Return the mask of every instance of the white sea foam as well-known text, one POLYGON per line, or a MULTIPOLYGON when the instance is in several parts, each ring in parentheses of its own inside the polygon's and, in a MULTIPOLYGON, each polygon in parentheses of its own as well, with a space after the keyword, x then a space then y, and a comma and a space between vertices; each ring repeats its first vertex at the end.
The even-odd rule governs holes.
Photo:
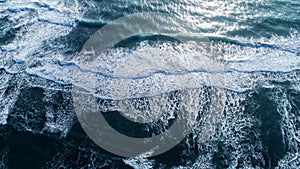
MULTIPOLYGON (((23 73, 32 62, 37 61, 32 64, 39 64, 37 60, 36 55, 42 54, 44 58, 49 58, 47 52, 44 48, 45 44, 59 37, 66 35, 72 31, 72 27, 76 25, 76 19, 80 18, 83 13, 83 8, 78 6, 78 1, 72 1, 56 2, 47 0, 39 1, 28 0, 24 1, 7 1, 4 5, 0 5, 1 17, 7 17, 11 24, 10 26, 17 30, 14 39, 8 45, 2 45, 0 53, 1 57, 0 62, 0 68, 4 69, 0 74, 0 124, 7 124, 7 119, 19 96, 21 90, 28 85, 34 87, 36 86, 51 89, 51 85, 49 85, 43 80, 36 79, 27 75, 23 73), (30 81, 34 79, 34 82, 30 81)), ((66 118, 69 110, 53 110, 50 105, 47 109, 47 120, 45 123, 45 131, 60 132, 62 136, 66 136, 70 127, 72 126, 72 122, 71 122, 75 115, 69 118, 66 118), (55 120, 50 117, 54 116, 55 120)), ((40 133, 38 132, 34 126, 28 126, 28 124, 24 124, 23 128, 16 127, 20 130, 26 130, 40 133)), ((58 55, 55 56, 55 51, 52 51, 50 58, 54 56, 57 60, 58 55)), ((50 103, 52 101, 45 99, 46 102, 50 103)), ((23 114, 24 118, 28 115, 23 114)), ((55 92, 51 94, 55 96, 55 92)), ((56 90, 61 90, 56 87, 56 90)), ((30 114, 31 112, 26 112, 30 114)))

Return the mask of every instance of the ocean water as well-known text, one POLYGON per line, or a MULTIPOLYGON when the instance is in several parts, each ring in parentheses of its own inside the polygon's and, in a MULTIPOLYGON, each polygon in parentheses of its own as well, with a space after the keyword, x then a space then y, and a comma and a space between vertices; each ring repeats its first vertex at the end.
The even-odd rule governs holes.
MULTIPOLYGON (((39 0, 0 0, 0 168, 18 169, 51 168, 133 168, 141 169, 156 168, 283 168, 292 169, 300 168, 300 5, 300 0, 230 0, 226 1, 216 0, 148 1, 132 0, 128 1, 114 0, 67 0, 61 1, 39 0), (118 156, 104 150, 95 144, 83 131, 74 111, 72 92, 74 85, 82 87, 89 86, 87 79, 97 77, 96 86, 100 90, 95 92, 106 120, 119 132, 136 137, 150 136, 164 131, 166 120, 174 110, 182 97, 199 101, 191 104, 191 111, 199 113, 198 123, 193 128, 191 133, 176 146, 170 150, 158 156, 127 158, 118 156), (189 30, 200 31, 209 42, 210 52, 225 65, 217 73, 222 75, 224 83, 219 83, 205 79, 215 73, 195 63, 195 58, 207 50, 193 43, 178 43, 174 40, 161 35, 138 35, 125 39, 103 54, 102 59, 92 62, 83 70, 77 59, 84 44, 96 31, 116 19, 141 12, 160 12, 189 23, 189 30), (216 90, 221 94, 225 105, 219 115, 213 134, 203 140, 203 123, 212 109, 209 105, 212 100, 210 94, 216 90), (111 100, 122 96, 129 96, 121 104, 130 110, 128 116, 133 118, 140 116, 147 119, 149 115, 161 119, 157 122, 144 125, 130 122, 111 106, 111 100), (152 106, 147 112, 135 107, 158 102, 165 98, 174 99, 175 104, 164 102, 168 108, 167 115, 162 115, 159 107, 152 106), (175 65, 167 67, 160 58, 152 58, 159 50, 162 57, 174 61, 175 65), (122 59, 136 55, 144 56, 140 60, 122 65, 122 59), (151 58, 149 72, 141 65, 151 58), (179 83, 190 78, 194 79, 189 83, 179 83), (179 64, 180 59, 185 60, 185 65, 179 64), (116 66, 122 69, 112 73, 116 66), (98 75, 91 76, 95 68, 98 75), (131 91, 122 93, 125 88, 131 91)), ((121 25, 126 28, 131 25, 121 25)))

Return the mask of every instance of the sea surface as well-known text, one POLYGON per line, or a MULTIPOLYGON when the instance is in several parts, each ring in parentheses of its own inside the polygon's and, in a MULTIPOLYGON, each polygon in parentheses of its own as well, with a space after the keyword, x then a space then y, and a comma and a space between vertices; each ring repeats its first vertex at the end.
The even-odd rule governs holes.
MULTIPOLYGON (((300 168, 300 0, 182 0, 178 1, 166 0, 80 0, 65 0, 61 1, 43 0, 0 0, 0 168, 18 169, 91 168, 133 168, 137 169, 160 168, 208 168, 222 169, 227 168, 264 168, 293 169, 300 168), (161 113, 169 116, 178 106, 183 104, 179 98, 188 98, 195 101, 190 109, 199 114, 198 121, 191 133, 176 146, 163 154, 148 158, 141 156, 133 158, 120 157, 104 150, 94 143, 83 131, 74 110, 72 92, 73 86, 86 87, 91 73, 96 73, 91 68, 97 69, 96 84, 100 91, 94 91, 107 121, 119 132, 136 137, 148 136, 164 131, 167 117, 160 117, 161 113), (226 66, 217 73, 222 75, 222 83, 208 82, 204 79, 215 72, 195 64, 195 56, 201 56, 208 50, 189 42, 181 43, 161 35, 138 35, 125 39, 103 54, 102 60, 95 61, 87 68, 80 67, 76 61, 85 42, 100 28, 119 18, 142 12, 154 12, 167 14, 190 25, 189 30, 200 31, 209 42, 209 50, 215 58, 226 66), (128 115, 135 117, 136 113, 145 118, 142 111, 153 113, 155 117, 162 118, 158 122, 144 125, 132 123, 120 115, 117 110, 111 107, 111 101, 117 99, 118 93, 130 88, 123 103, 133 114, 128 115), (225 107, 219 112, 217 124, 213 127, 214 131, 206 140, 201 139, 203 134, 202 124, 209 115, 212 109, 210 97, 214 90, 221 94, 225 107), (158 107, 152 106, 146 110, 136 107, 154 104, 163 98, 173 99, 173 103, 164 102, 165 106, 171 109, 162 113, 158 107), (159 51, 163 51, 160 55, 174 62, 173 66, 167 66, 158 58, 152 57, 159 51), (122 59, 130 58, 134 54, 141 56, 139 60, 120 66, 122 59), (144 71, 142 65, 151 58, 151 71, 144 71), (181 83, 175 80, 188 78, 193 79, 191 83, 181 83), (185 61, 184 66, 177 62, 181 59, 185 61), (153 86, 146 90, 145 85, 153 86), (115 66, 119 66, 118 70, 114 72, 115 66)), ((124 24, 124 28, 131 26, 124 24)))

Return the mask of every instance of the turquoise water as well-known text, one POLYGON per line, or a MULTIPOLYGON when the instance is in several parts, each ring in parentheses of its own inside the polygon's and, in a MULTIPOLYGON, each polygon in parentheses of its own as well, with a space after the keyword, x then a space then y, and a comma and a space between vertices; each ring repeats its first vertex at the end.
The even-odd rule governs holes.
MULTIPOLYGON (((299 150, 300 132, 300 1, 292 0, 251 0, 221 1, 217 0, 151 1, 92 1, 86 0, 82 1, 70 0, 55 2, 48 0, 37 1, 29 0, 0 0, 0 140, 0 168, 154 168, 299 168, 300 164, 299 150), (138 79, 144 82, 135 84, 136 93, 129 93, 135 98, 128 98, 128 103, 137 104, 144 103, 145 98, 150 100, 154 95, 158 97, 168 94, 175 98, 183 93, 181 89, 171 85, 169 76, 179 79, 187 75, 204 82, 196 87, 191 83, 185 84, 184 88, 195 90, 199 104, 199 125, 194 127, 192 132, 178 145, 164 154, 148 158, 123 158, 105 151, 92 142, 81 128, 75 113, 72 98, 72 85, 86 87, 90 74, 82 70, 93 73, 95 71, 80 66, 76 60, 83 45, 96 31, 116 19, 140 12, 158 12, 168 14, 177 19, 189 23, 189 30, 198 31, 208 40, 214 56, 225 64, 225 68, 220 72, 225 78, 225 82, 221 84, 206 83, 205 78, 213 72, 195 64, 191 56, 200 55, 203 48, 194 44, 186 43, 178 43, 174 39, 159 35, 139 35, 123 40, 105 54, 104 59, 93 62, 90 66, 97 69, 97 85, 101 86, 101 92, 95 92, 103 109, 105 117, 116 130, 124 134, 137 137, 150 136, 164 131, 165 126, 163 118, 155 124, 142 125, 130 122, 109 106, 117 96, 110 93, 111 88, 129 88, 138 79), (188 63, 184 70, 161 66, 159 60, 152 60, 155 70, 139 74, 143 67, 134 68, 125 64, 117 76, 126 79, 124 83, 113 78, 115 74, 111 73, 120 62, 122 57, 129 57, 136 53, 150 59, 158 50, 163 50, 165 58, 185 58, 188 63), (225 106, 222 112, 214 133, 204 142, 200 141, 202 128, 201 123, 209 112, 210 94, 217 87, 224 95, 225 106), (74 81, 70 75, 75 72, 85 73, 74 81), (146 85, 159 87, 149 89, 147 95, 144 90, 146 85), (180 70, 175 75, 173 70, 180 70)), ((126 28, 131 25, 122 25, 126 28)))

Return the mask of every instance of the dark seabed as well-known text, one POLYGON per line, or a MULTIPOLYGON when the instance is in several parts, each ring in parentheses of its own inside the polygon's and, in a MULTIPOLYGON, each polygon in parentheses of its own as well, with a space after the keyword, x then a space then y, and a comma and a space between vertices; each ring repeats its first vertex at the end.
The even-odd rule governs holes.
MULTIPOLYGON (((46 0, 37 1, 31 0, 0 0, 0 169, 71 168, 134 168, 138 169, 159 168, 218 168, 282 168, 293 169, 300 168, 300 1, 296 0, 193 0, 171 1, 163 0, 157 1, 85 0, 81 1, 73 0, 56 1, 46 0), (154 77, 159 74, 178 76, 168 69, 160 66, 157 72, 145 72, 139 80, 145 80, 137 85, 162 83, 167 88, 145 95, 141 94, 139 98, 129 98, 124 102, 138 105, 157 101, 151 94, 158 94, 158 100, 164 97, 175 100, 171 107, 181 104, 179 97, 191 97, 199 100, 193 110, 199 114, 198 122, 188 136, 172 149, 158 156, 148 157, 124 158, 108 152, 98 146, 86 135, 77 119, 73 104, 72 89, 75 84, 84 88, 89 76, 76 77, 78 81, 74 82, 69 75, 76 71, 81 71, 74 61, 85 43, 96 31, 113 20, 140 12, 162 12, 191 24, 190 29, 203 32, 203 36, 208 39, 214 55, 227 66, 222 72, 225 82, 216 86, 206 83, 197 87, 185 85, 193 94, 184 96, 185 92, 168 85, 167 80, 164 81, 154 77), (201 124, 210 111, 211 93, 216 90, 223 95, 224 105, 214 132, 207 140, 201 141, 201 124)), ((146 35, 138 35, 123 40, 107 53, 107 57, 97 63, 100 72, 99 79, 105 74, 107 79, 112 78, 110 71, 121 56, 126 57, 135 52, 149 59, 151 52, 163 49, 166 57, 172 57, 175 52, 177 57, 186 59, 191 67, 185 67, 188 73, 201 77, 208 73, 193 64, 190 54, 200 54, 200 47, 189 43, 178 44, 174 39, 159 35, 146 35)), ((152 124, 138 124, 129 121, 114 110, 109 111, 112 97, 108 99, 105 92, 118 85, 118 80, 107 83, 100 79, 97 84, 105 94, 97 93, 98 101, 102 108, 105 119, 119 132, 134 137, 147 137, 164 131, 166 127, 165 123, 172 125, 172 119, 167 121, 163 118, 152 124)), ((122 71, 122 76, 127 77, 128 84, 135 80, 133 76, 137 68, 130 72, 130 65, 122 71)), ((160 60, 153 60, 152 64, 159 65, 160 60)), ((150 109, 155 112, 155 106, 150 109)), ((126 88, 130 86, 120 86, 126 88)))

